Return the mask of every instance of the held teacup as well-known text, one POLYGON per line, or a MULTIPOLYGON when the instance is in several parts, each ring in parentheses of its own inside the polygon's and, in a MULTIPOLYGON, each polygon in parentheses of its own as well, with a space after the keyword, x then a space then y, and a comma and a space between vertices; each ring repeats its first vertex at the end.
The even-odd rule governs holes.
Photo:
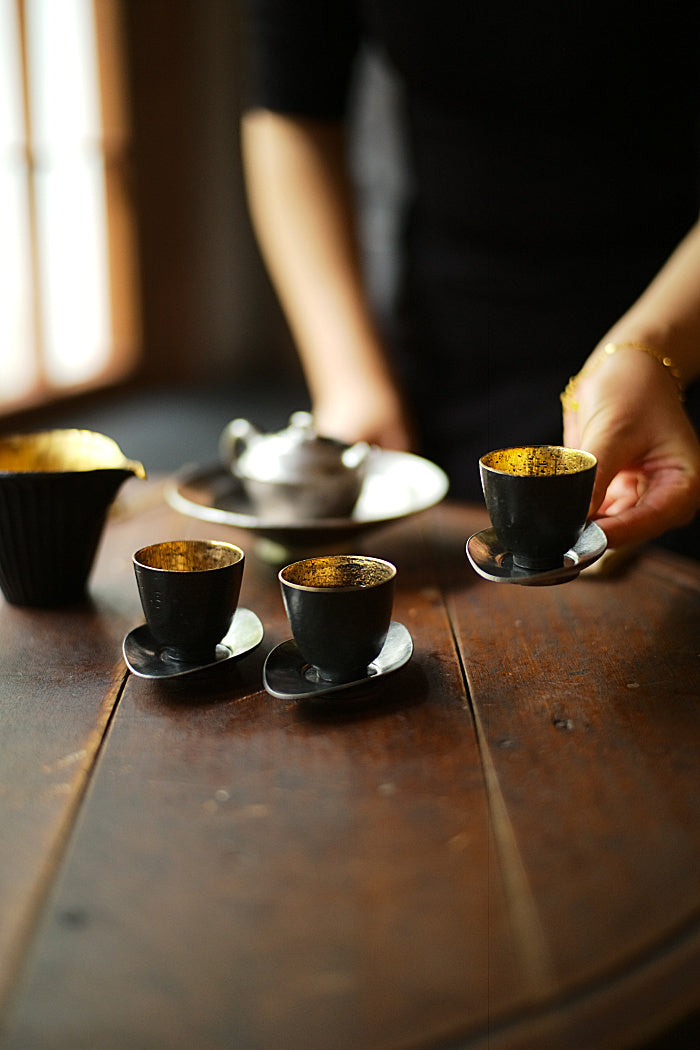
POLYGON ((482 487, 490 519, 501 546, 511 553, 515 566, 531 570, 543 570, 560 566, 565 553, 574 546, 585 526, 596 472, 596 458, 587 452, 554 445, 516 446, 492 451, 481 457, 479 462, 482 487))
POLYGON ((168 658, 187 663, 205 663, 215 660, 217 645, 227 633, 237 607, 244 569, 244 551, 231 543, 211 540, 174 540, 154 544, 138 550, 133 556, 134 569, 144 614, 155 643, 163 649, 168 658))
POLYGON ((360 555, 336 555, 305 559, 286 566, 278 573, 284 604, 296 644, 304 659, 313 667, 319 679, 330 682, 351 682, 366 677, 369 666, 382 650, 390 626, 396 568, 389 561, 360 555))

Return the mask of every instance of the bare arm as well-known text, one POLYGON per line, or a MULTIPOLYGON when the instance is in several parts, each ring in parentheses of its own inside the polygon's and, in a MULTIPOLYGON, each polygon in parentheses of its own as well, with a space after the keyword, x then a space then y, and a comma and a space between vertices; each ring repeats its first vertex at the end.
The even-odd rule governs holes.
POLYGON ((571 398, 564 398, 564 442, 592 451, 600 461, 592 506, 612 546, 642 542, 688 522, 700 508, 700 443, 679 399, 679 382, 683 386, 700 377, 700 223, 693 228, 648 288, 596 347, 575 382, 571 398), (619 349, 606 354, 608 343, 619 349), (657 357, 673 363, 666 366, 657 357))
POLYGON ((402 404, 365 297, 355 239, 351 190, 346 172, 344 133, 341 125, 290 117, 258 108, 244 116, 242 130, 244 168, 251 215, 261 250, 299 351, 311 396, 318 431, 350 441, 362 439, 406 450, 411 442, 402 404))

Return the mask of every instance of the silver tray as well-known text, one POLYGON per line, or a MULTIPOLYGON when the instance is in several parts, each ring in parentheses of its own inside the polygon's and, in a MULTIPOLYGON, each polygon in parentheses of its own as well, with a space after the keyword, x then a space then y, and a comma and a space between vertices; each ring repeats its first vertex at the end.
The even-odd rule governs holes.
POLYGON ((317 519, 282 524, 258 517, 237 480, 219 465, 187 467, 165 483, 165 497, 170 506, 179 512, 198 519, 250 531, 257 541, 256 553, 266 560, 274 562, 345 542, 363 532, 418 513, 440 502, 447 494, 449 482, 445 471, 427 459, 408 453, 373 449, 361 494, 351 516, 347 518, 317 519))

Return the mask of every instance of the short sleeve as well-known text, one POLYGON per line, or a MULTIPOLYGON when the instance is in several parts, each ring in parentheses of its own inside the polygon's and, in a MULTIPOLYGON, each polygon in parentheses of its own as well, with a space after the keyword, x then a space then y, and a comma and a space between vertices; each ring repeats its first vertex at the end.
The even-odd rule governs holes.
POLYGON ((246 72, 244 103, 246 108, 259 107, 321 119, 339 119, 343 117, 360 37, 357 4, 352 0, 243 0, 246 72))

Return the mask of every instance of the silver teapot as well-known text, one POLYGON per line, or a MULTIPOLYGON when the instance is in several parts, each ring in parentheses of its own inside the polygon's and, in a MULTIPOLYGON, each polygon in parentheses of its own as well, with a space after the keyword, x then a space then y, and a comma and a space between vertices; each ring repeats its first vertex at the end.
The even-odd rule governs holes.
POLYGON ((285 524, 319 519, 346 518, 351 515, 363 485, 371 447, 362 441, 349 446, 335 439, 316 434, 311 414, 299 411, 292 414, 287 428, 279 432, 263 433, 246 419, 234 419, 224 428, 219 441, 220 460, 240 482, 257 515, 267 520, 285 524))

